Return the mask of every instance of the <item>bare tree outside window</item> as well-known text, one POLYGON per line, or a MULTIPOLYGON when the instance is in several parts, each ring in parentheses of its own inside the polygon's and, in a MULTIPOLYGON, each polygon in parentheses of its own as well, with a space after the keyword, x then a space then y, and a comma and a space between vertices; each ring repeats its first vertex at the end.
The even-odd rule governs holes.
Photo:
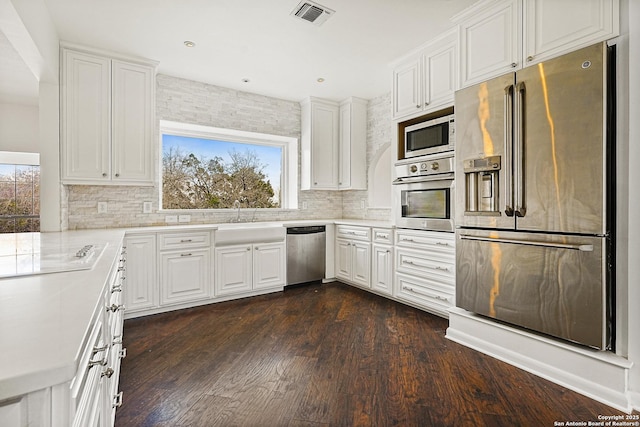
POLYGON ((0 164, 0 233, 27 232, 35 232, 40 230, 40 167, 36 165, 26 165, 0 164))
POLYGON ((171 136, 163 139, 162 184, 162 209, 217 209, 232 208, 236 199, 244 208, 277 208, 281 207, 280 194, 280 181, 282 158, 282 148, 274 147, 181 137, 171 136), (263 158, 273 159, 274 153, 277 160, 269 164, 262 161, 263 158), (271 175, 266 174, 269 169, 271 175))

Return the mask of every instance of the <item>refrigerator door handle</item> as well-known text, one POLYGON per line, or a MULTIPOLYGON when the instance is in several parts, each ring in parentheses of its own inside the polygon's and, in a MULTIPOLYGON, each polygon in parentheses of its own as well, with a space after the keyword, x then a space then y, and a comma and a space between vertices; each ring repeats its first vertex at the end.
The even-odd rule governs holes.
POLYGON ((511 166, 512 158, 513 134, 513 112, 514 85, 508 85, 504 90, 504 112, 505 116, 504 125, 504 137, 505 145, 504 150, 505 154, 504 158, 505 170, 505 215, 511 218, 514 214, 513 203, 513 195, 512 170, 511 166))
POLYGON ((519 244, 524 245, 548 247, 550 248, 567 249, 577 250, 585 252, 591 252, 595 249, 592 244, 566 244, 562 243, 528 240, 497 238, 485 237, 460 234, 460 238, 464 240, 471 240, 498 243, 519 244))
POLYGON ((514 149, 513 156, 514 168, 513 172, 514 176, 514 193, 515 203, 514 212, 516 217, 524 217, 526 213, 526 209, 524 205, 524 145, 525 127, 526 125, 524 112, 525 106, 525 98, 526 88, 524 82, 518 82, 515 90, 516 92, 514 113, 516 116, 514 122, 514 149))

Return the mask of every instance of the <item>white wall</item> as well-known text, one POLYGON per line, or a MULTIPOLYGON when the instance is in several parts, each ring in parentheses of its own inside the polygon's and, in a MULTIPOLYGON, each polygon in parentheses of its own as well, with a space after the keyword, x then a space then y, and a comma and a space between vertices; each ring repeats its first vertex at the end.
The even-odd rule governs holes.
POLYGON ((39 153, 39 110, 37 106, 29 105, 5 104, 0 104, 0 151, 7 151, 30 152, 39 153))
POLYGON ((39 82, 40 99, 36 112, 36 122, 30 121, 37 134, 36 150, 41 154, 41 231, 60 231, 62 226, 61 205, 62 200, 61 193, 59 166, 59 81, 58 77, 59 61, 59 39, 47 8, 43 0, 0 0, 0 11, 2 15, 0 22, 0 28, 39 82))

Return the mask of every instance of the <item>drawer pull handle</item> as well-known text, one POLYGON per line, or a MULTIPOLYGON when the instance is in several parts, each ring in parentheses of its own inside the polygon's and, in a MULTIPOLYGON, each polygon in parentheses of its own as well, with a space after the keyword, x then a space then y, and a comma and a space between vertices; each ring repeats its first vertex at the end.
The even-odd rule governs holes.
POLYGON ((420 292, 416 290, 411 287, 405 286, 403 286, 403 290, 404 290, 423 296, 446 302, 448 302, 448 298, 423 292, 420 292))
POLYGON ((403 261, 403 264, 419 267, 426 268, 434 270, 449 272, 449 269, 445 267, 428 265, 429 264, 422 264, 411 261, 403 261))
POLYGON ((123 393, 122 391, 115 395, 114 396, 114 402, 112 406, 112 408, 118 408, 122 406, 123 400, 123 393))
POLYGON ((117 311, 124 310, 125 308, 125 306, 121 304, 122 305, 116 305, 115 303, 110 306, 107 306, 106 309, 108 311, 114 312, 115 313, 117 311))
POLYGON ((120 350, 119 354, 119 358, 121 359, 126 358, 127 353, 127 349, 125 348, 124 348, 120 350))
POLYGON ((111 293, 122 292, 122 286, 120 285, 119 286, 115 286, 113 288, 112 286, 111 293))
POLYGON ((106 353, 104 357, 104 358, 96 360, 89 360, 88 365, 89 368, 92 368, 94 366, 106 366, 108 357, 106 353))
POLYGON ((110 367, 101 373, 101 377, 104 377, 111 378, 115 371, 110 367))
POLYGON ((192 253, 185 253, 187 254, 182 254, 179 256, 183 257, 187 257, 192 256, 192 253))
POLYGON ((92 351, 93 356, 94 355, 100 352, 107 350, 109 347, 109 345, 105 345, 101 347, 94 347, 92 351))
POLYGON ((193 241, 192 239, 184 239, 179 241, 182 243, 189 243, 193 241))

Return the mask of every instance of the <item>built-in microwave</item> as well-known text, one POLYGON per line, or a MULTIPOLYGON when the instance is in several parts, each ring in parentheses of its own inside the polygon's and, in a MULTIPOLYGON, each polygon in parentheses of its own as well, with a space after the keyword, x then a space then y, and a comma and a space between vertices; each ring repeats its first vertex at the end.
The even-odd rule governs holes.
POLYGON ((454 231, 454 165, 452 156, 437 156, 412 163, 409 159, 396 163, 396 178, 393 184, 395 220, 395 226, 403 228, 444 231, 454 231))
POLYGON ((453 151, 455 147, 455 125, 454 116, 453 114, 407 126, 404 130, 404 141, 405 157, 407 158, 453 151))

